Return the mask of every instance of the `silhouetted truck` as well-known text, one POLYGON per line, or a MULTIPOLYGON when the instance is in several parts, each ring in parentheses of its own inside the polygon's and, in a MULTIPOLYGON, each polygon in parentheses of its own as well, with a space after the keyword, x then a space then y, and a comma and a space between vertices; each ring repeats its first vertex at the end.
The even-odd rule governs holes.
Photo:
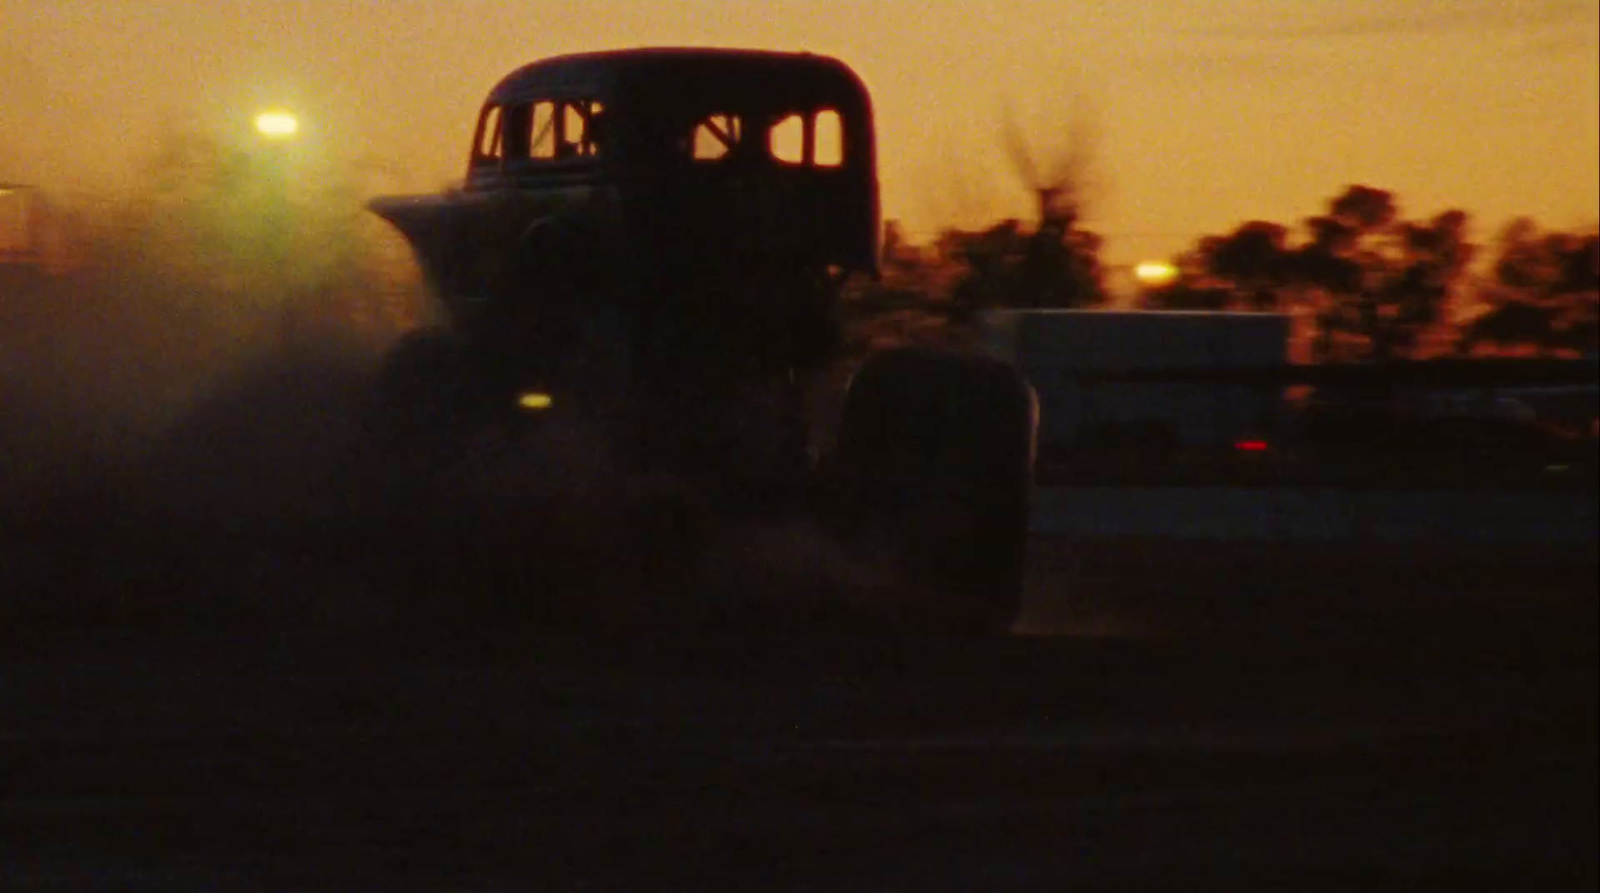
POLYGON ((1183 451, 1256 450, 1270 445, 1282 421, 1285 387, 1277 375, 1288 361, 1289 318, 1271 313, 1080 310, 1015 310, 990 312, 983 321, 988 348, 1020 368, 1037 390, 1041 413, 1040 454, 1054 458, 1094 450, 1136 451, 1159 461, 1183 451), (1246 380, 1253 369, 1269 374, 1259 381, 1246 380), (1208 379, 1207 372, 1230 373, 1208 379))
MULTIPOLYGON (((596 433, 623 473, 665 474, 691 483, 733 523, 759 516, 806 514, 846 541, 878 543, 910 575, 988 606, 991 625, 1008 626, 1020 595, 1033 425, 1028 385, 1009 365, 984 356, 900 350, 867 362, 846 397, 836 453, 817 461, 806 393, 839 344, 834 305, 848 276, 877 273, 880 218, 871 104, 860 78, 838 60, 816 55, 718 49, 662 48, 562 56, 519 68, 493 87, 476 118, 463 185, 444 194, 377 199, 370 206, 406 236, 447 315, 449 324, 408 337, 390 357, 373 426, 397 445, 527 437, 562 423, 596 433)), ((441 448, 439 466, 463 451, 441 448)))

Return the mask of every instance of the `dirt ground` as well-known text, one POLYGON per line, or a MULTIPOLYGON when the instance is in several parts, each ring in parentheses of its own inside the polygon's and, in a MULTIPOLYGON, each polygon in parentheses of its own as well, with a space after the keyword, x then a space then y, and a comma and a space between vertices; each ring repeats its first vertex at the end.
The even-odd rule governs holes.
MULTIPOLYGON (((984 890, 1595 890, 1597 674, 1593 559, 1568 553, 1483 557, 1439 578, 1461 556, 1288 556, 1267 564, 1208 545, 1036 542, 1025 635, 999 638, 763 632, 736 635, 518 631, 438 648, 383 629, 381 605, 345 604, 335 622, 294 628, 196 624, 7 636, 0 664, 0 889, 21 891, 984 890)), ((307 600, 306 579, 263 572, 260 597, 307 600)))
MULTIPOLYGON (((105 439, 36 424, 53 400, 9 401, 2 448, 33 476, 7 485, 0 535, 0 891, 417 891, 425 893, 516 891, 1596 890, 1597 572, 1593 545, 1434 548, 1035 538, 1019 636, 970 638, 909 631, 920 603, 802 532, 775 528, 715 541, 715 595, 670 578, 679 519, 599 511, 599 527, 563 514, 513 580, 429 575, 405 542, 319 527, 304 488, 344 436, 329 393, 355 387, 318 367, 274 379, 289 409, 227 393, 155 446, 177 457, 115 487, 64 488, 90 461, 63 446, 105 439), (529 591, 563 574, 582 578, 580 623, 543 625, 476 593, 529 591), (664 590, 708 604, 747 603, 742 625, 658 630, 636 609, 664 590), (446 635, 405 615, 402 594, 462 610, 446 635), (898 598, 867 627, 810 622, 820 607, 870 608, 898 598), (154 512, 152 495, 182 494, 187 523, 154 512), (619 566, 608 558, 643 545, 656 557, 619 566), (239 505, 261 507, 274 524, 258 525, 239 505), (66 502, 73 510, 55 516, 26 509, 66 502), (621 541, 591 534, 619 529, 645 532, 621 541), (565 546, 587 540, 605 545, 590 555, 565 546)), ((496 515, 485 529, 529 535, 518 519, 496 515)), ((470 567, 469 555, 440 554, 446 568, 470 567)))

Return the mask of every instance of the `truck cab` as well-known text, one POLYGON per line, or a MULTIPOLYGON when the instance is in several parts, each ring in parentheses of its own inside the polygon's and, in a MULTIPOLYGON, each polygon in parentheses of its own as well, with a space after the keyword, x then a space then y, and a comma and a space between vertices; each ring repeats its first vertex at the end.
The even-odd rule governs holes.
MULTIPOLYGON (((642 49, 563 56, 536 62, 509 73, 490 91, 476 118, 463 183, 445 195, 378 199, 370 205, 410 240, 431 283, 459 326, 502 331, 535 307, 582 303, 707 303, 699 315, 756 327, 752 332, 727 331, 727 338, 759 337, 759 331, 801 324, 794 314, 823 314, 838 280, 852 272, 874 273, 877 269, 879 214, 871 106, 867 91, 852 71, 837 60, 809 54, 717 49, 642 49)), ((817 358, 793 355, 792 365, 817 358)))

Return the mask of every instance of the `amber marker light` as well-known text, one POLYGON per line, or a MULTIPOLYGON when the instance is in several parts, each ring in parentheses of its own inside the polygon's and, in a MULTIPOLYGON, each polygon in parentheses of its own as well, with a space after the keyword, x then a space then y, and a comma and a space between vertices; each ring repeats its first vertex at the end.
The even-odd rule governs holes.
POLYGON ((532 412, 540 412, 552 408, 554 399, 546 392, 526 392, 518 396, 518 405, 521 410, 532 412))

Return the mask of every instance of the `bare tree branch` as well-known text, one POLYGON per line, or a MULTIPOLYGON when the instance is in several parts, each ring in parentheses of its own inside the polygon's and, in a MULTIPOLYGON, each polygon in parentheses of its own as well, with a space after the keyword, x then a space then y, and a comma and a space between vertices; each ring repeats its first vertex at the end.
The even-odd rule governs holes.
POLYGON ((1079 218, 1105 188, 1098 172, 1099 132, 1086 108, 1088 103, 1080 96, 1074 96, 1066 105, 1066 114, 1049 128, 1055 139, 1029 140, 1024 132, 1014 108, 1009 102, 1001 101, 1001 144, 1018 177, 1037 202, 1040 222, 1079 218))

